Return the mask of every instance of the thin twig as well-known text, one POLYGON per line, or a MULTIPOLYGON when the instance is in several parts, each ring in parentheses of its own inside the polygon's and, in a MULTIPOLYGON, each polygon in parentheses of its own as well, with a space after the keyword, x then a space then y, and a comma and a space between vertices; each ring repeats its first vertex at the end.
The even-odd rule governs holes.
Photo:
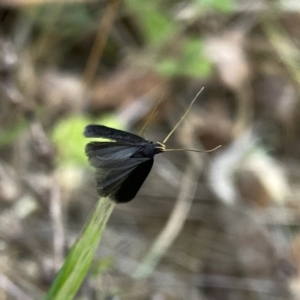
POLYGON ((5 275, 0 273, 0 287, 4 290, 10 295, 14 297, 15 299, 24 300, 34 300, 26 294, 14 283, 5 275))
POLYGON ((197 163, 191 162, 188 166, 185 172, 180 191, 179 195, 172 213, 166 225, 139 266, 135 272, 133 276, 137 278, 144 278, 150 275, 162 257, 167 251, 181 231, 190 210, 193 201, 197 186, 198 179, 201 173, 201 169, 197 163))
POLYGON ((117 12, 120 0, 109 0, 105 11, 100 23, 98 31, 87 62, 85 70, 83 76, 84 81, 89 87, 92 83, 98 68, 105 46, 110 32, 114 21, 115 16, 117 12))
POLYGON ((54 263, 54 267, 56 271, 61 267, 64 257, 64 248, 65 242, 63 222, 61 199, 60 188, 54 178, 51 192, 50 203, 50 213, 53 231, 53 241, 54 263))

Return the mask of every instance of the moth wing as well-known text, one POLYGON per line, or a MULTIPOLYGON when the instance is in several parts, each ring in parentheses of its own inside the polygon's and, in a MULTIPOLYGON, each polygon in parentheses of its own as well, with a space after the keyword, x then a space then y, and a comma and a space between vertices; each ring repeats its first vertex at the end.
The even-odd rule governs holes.
POLYGON ((118 143, 90 142, 86 147, 86 153, 89 159, 90 164, 97 169, 96 174, 97 190, 99 195, 106 196, 110 195, 117 191, 120 186, 135 168, 149 159, 150 158, 129 158, 140 149, 140 146, 135 146, 118 143))
POLYGON ((128 159, 130 157, 138 151, 140 147, 139 146, 135 146, 114 142, 91 142, 86 145, 85 151, 91 165, 96 168, 107 168, 115 166, 116 161, 120 161, 128 159))
MULTIPOLYGON (((137 167, 150 159, 140 159, 142 158, 136 159, 132 159, 130 158, 124 161, 115 161, 115 166, 109 170, 97 169, 96 174, 97 190, 99 194, 104 196, 117 194, 116 193, 126 180, 134 171, 137 167)), ((116 200, 114 196, 111 198, 113 198, 116 200)), ((133 187, 128 187, 131 188, 133 187)))
POLYGON ((120 186, 112 196, 115 201, 120 203, 124 203, 128 202, 134 198, 144 182, 149 174, 152 168, 154 160, 155 159, 151 158, 141 163, 132 170, 125 179, 120 186))
POLYGON ((93 124, 85 127, 84 134, 85 137, 95 138, 96 137, 106 138, 118 142, 122 142, 133 145, 146 143, 146 141, 144 138, 134 134, 120 130, 112 128, 107 127, 102 125, 93 125, 93 124))

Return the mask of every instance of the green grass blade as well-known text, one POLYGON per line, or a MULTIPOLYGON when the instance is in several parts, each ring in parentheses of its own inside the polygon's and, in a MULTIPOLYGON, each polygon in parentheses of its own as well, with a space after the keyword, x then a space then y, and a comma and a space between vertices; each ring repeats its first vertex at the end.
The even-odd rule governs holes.
POLYGON ((102 236, 107 222, 113 210, 115 203, 108 198, 100 198, 82 234, 73 245, 64 263, 53 282, 50 289, 46 295, 45 300, 66 300, 73 299, 81 285, 88 271, 102 236))

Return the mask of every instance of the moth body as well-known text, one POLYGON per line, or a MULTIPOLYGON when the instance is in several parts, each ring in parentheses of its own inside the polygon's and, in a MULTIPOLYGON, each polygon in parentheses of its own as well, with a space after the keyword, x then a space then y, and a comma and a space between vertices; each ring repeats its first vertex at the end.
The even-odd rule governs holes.
POLYGON ((86 145, 86 153, 90 163, 96 170, 96 175, 97 191, 100 196, 110 196, 111 199, 119 203, 127 202, 133 199, 144 182, 152 168, 155 155, 165 151, 165 146, 159 142, 154 143, 134 134, 100 125, 87 125, 83 134, 87 137, 98 137, 112 140, 107 142, 91 142, 86 145))

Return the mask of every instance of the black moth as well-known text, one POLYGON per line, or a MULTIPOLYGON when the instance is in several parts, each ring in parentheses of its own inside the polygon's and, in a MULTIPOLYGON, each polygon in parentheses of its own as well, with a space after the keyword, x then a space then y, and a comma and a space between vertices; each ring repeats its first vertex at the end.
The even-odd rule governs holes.
POLYGON ((183 116, 162 143, 158 142, 154 143, 134 134, 119 130, 100 125, 87 125, 84 132, 85 137, 92 138, 99 137, 111 140, 111 142, 92 142, 87 144, 86 151, 90 164, 96 169, 96 173, 97 191, 100 196, 110 196, 111 199, 119 203, 123 203, 128 202, 134 198, 147 177, 153 165, 155 155, 167 151, 184 151, 207 152, 216 150, 204 151, 189 149, 166 149, 165 143, 181 122, 202 90, 196 96, 183 116))
POLYGON ((152 167, 155 155, 164 151, 166 147, 160 143, 154 143, 134 134, 100 125, 87 125, 84 132, 85 137, 100 137, 109 139, 115 142, 92 142, 86 145, 86 154, 91 165, 96 168, 96 173, 97 191, 100 196, 109 196, 113 200, 120 203, 128 202, 134 198, 148 175, 152 167))

